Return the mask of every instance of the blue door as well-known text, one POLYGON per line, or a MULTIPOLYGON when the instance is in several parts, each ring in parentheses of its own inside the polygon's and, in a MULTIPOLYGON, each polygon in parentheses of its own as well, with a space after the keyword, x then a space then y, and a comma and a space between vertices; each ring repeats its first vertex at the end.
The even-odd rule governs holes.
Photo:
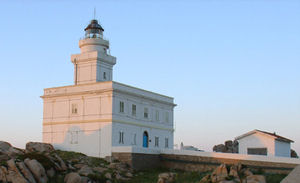
POLYGON ((147 148, 148 146, 148 133, 145 131, 143 134, 143 147, 147 148))

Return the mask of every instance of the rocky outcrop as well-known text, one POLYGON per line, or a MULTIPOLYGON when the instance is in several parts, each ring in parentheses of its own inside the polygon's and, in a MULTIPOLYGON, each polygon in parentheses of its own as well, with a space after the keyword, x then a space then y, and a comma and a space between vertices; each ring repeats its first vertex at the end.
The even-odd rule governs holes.
POLYGON ((15 160, 13 159, 7 161, 8 169, 8 175, 5 177, 7 177, 7 181, 9 181, 13 183, 28 183, 28 182, 19 171, 17 167, 16 168, 15 160))
POLYGON ((299 158, 295 150, 291 149, 291 157, 294 158, 299 158))
POLYGON ((27 180, 31 183, 36 183, 36 182, 32 174, 29 169, 28 169, 24 163, 25 162, 18 162, 16 163, 20 171, 27 180))
POLYGON ((64 182, 67 183, 81 183, 81 178, 79 174, 77 173, 72 172, 72 173, 67 174, 64 179, 64 182))
POLYGON ((46 183, 48 180, 48 176, 47 178, 46 172, 43 166, 36 160, 35 159, 31 160, 27 158, 27 159, 24 160, 24 161, 26 165, 30 170, 34 176, 38 183, 46 183))
POLYGON ((1 141, 0 142, 0 161, 3 160, 7 160, 11 158, 11 157, 15 157, 20 154, 24 154, 24 150, 19 149, 11 146, 11 144, 7 142, 1 141))
POLYGON ((26 151, 27 153, 32 152, 36 152, 41 153, 46 152, 50 153, 48 152, 53 152, 54 150, 54 149, 52 145, 47 143, 33 142, 28 142, 26 145, 26 151))
POLYGON ((176 173, 169 172, 167 173, 162 173, 158 175, 158 182, 156 183, 175 183, 176 175, 176 173))
POLYGON ((226 140, 224 144, 219 144, 214 146, 213 149, 214 152, 232 153, 238 153, 238 143, 235 139, 235 141, 228 140, 227 142, 226 140))
POLYGON ((238 182, 243 183, 266 183, 265 177, 262 175, 253 175, 253 174, 250 170, 246 168, 242 168, 241 164, 237 165, 233 165, 229 167, 226 166, 226 164, 221 164, 220 166, 215 169, 212 173, 207 175, 201 179, 199 183, 234 183, 238 182), (230 170, 229 172, 227 171, 230 170))
POLYGON ((51 144, 36 142, 30 142, 26 144, 26 150, 19 149, 12 146, 8 142, 0 141, 0 183, 6 183, 10 182, 15 183, 37 183, 56 182, 60 182, 63 180, 67 183, 90 183, 105 182, 107 183, 129 181, 133 176, 133 170, 126 164, 114 161, 108 162, 100 158, 89 157, 80 153, 61 151, 55 150, 51 144))

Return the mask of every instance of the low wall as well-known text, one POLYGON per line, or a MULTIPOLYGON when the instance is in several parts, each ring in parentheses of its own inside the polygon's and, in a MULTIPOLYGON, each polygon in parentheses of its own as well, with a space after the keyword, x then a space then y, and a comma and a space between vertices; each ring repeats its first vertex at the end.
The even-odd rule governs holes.
POLYGON ((137 170, 141 170, 145 169, 154 168, 160 167, 161 162, 160 161, 160 150, 131 147, 113 147, 112 151, 112 156, 116 159, 122 162, 124 162, 130 165, 133 169, 137 170))
POLYGON ((277 157, 273 157, 254 155, 235 154, 229 153, 201 152, 196 151, 178 150, 167 149, 161 150, 140 148, 134 147, 114 147, 113 150, 112 156, 119 160, 127 163, 137 170, 151 168, 160 167, 176 169, 179 169, 187 171, 211 171, 221 164, 223 163, 228 164, 236 164, 240 163, 245 165, 250 168, 255 169, 261 169, 268 173, 288 173, 295 167, 300 164, 300 159, 292 158, 277 157))

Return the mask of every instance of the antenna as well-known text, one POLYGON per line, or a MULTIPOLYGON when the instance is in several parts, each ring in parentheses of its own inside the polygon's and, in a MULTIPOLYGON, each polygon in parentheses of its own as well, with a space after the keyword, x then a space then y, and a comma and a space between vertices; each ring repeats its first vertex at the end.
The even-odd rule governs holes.
POLYGON ((96 16, 96 7, 94 7, 94 20, 96 16))

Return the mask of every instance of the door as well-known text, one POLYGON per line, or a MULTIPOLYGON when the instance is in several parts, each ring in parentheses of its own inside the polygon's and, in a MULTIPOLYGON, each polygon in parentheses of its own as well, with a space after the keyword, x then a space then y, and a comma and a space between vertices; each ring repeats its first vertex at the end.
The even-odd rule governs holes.
POLYGON ((145 131, 143 134, 143 147, 147 148, 148 146, 148 133, 145 131))

